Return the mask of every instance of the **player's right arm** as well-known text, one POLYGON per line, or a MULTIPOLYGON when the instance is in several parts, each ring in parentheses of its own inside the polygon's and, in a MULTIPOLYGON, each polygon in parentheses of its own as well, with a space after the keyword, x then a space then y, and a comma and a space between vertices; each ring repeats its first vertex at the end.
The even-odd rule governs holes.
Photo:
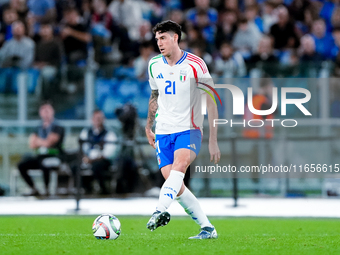
POLYGON ((149 100, 148 115, 146 124, 145 129, 146 134, 149 144, 155 149, 156 149, 155 144, 155 135, 152 130, 154 123, 158 106, 158 98, 159 94, 158 87, 155 81, 153 74, 153 70, 157 63, 160 58, 161 55, 158 55, 150 60, 148 66, 149 84, 151 88, 151 95, 149 100))
POLYGON ((147 121, 145 129, 146 135, 149 143, 155 150, 155 135, 152 131, 152 129, 155 119, 156 114, 158 107, 158 103, 157 103, 159 92, 158 94, 158 90, 152 90, 151 95, 149 100, 149 104, 147 121))

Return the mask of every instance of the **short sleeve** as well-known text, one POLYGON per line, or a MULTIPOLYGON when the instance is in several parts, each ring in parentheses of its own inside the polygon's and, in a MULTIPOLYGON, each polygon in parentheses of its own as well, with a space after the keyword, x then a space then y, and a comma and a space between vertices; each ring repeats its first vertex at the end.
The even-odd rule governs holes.
POLYGON ((148 69, 149 83, 152 91, 153 90, 158 90, 158 88, 153 76, 153 71, 152 69, 154 64, 156 64, 156 61, 153 61, 153 63, 151 59, 148 65, 148 69))
POLYGON ((198 63, 197 73, 198 87, 201 88, 199 92, 204 93, 211 90, 211 88, 214 88, 215 86, 213 80, 207 67, 205 63, 201 58, 200 61, 198 63))

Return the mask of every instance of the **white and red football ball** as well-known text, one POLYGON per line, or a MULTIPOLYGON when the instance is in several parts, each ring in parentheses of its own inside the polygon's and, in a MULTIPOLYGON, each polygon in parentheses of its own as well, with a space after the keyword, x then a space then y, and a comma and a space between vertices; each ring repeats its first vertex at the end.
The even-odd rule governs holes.
POLYGON ((121 224, 117 217, 111 214, 102 214, 95 219, 92 226, 93 234, 97 239, 109 240, 108 239, 114 240, 118 238, 121 232, 121 224))

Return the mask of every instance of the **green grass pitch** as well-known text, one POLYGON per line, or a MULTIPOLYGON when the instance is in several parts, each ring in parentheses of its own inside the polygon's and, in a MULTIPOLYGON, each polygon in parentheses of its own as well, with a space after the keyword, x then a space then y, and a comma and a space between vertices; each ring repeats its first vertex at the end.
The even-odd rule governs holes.
POLYGON ((188 217, 173 217, 168 225, 151 232, 145 228, 149 217, 141 217, 119 216, 122 226, 121 236, 116 240, 97 240, 92 234, 91 226, 96 216, 1 216, 0 221, 0 255, 15 254, 36 255, 59 254, 92 255, 103 254, 136 254, 140 255, 147 254, 247 254, 304 254, 308 255, 315 254, 340 254, 340 220, 335 219, 255 218, 209 218, 218 231, 219 238, 214 240, 188 240, 188 237, 198 233, 198 226, 188 217))

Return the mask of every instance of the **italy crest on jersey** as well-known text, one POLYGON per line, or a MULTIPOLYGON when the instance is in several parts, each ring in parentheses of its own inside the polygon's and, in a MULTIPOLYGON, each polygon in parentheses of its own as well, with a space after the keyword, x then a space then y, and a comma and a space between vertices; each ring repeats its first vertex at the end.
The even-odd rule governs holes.
POLYGON ((183 70, 181 70, 180 73, 180 80, 181 82, 185 82, 186 81, 187 71, 183 70))

